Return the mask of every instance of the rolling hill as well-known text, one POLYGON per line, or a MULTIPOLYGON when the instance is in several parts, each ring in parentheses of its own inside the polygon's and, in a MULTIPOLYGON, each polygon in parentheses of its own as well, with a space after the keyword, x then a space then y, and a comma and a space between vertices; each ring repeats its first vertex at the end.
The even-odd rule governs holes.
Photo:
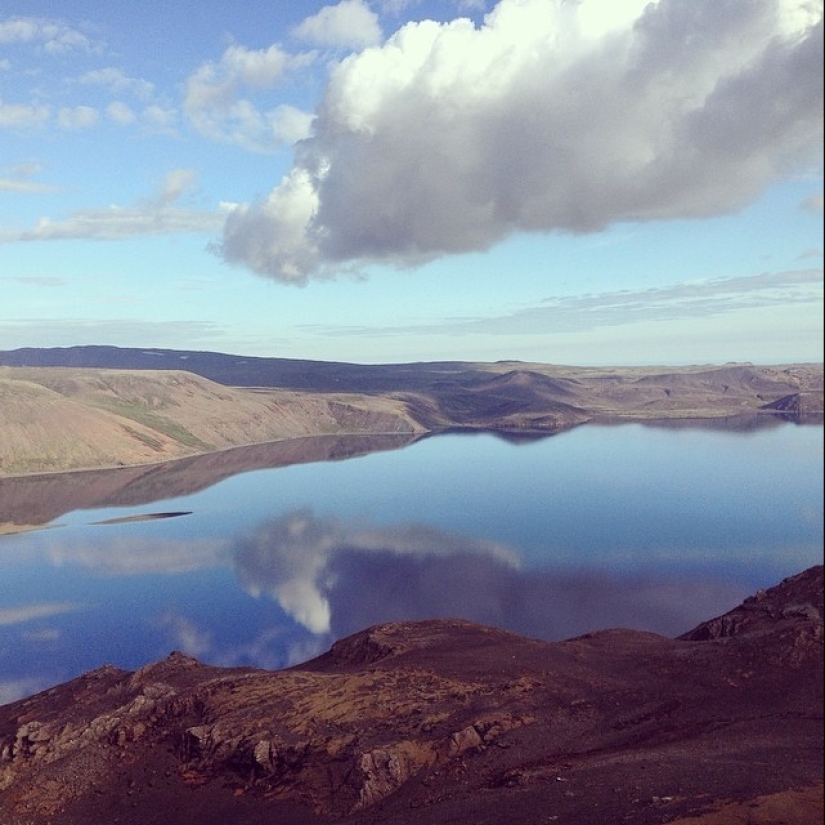
POLYGON ((731 363, 724 366, 588 368, 514 362, 480 363, 446 362, 385 365, 368 365, 243 357, 216 353, 163 350, 139 350, 92 346, 61 349, 22 349, 0 353, 0 476, 153 463, 240 446, 315 435, 372 434, 417 434, 456 428, 472 428, 514 433, 553 433, 591 421, 668 419, 679 420, 763 416, 804 422, 823 420, 823 364, 764 366, 731 363))

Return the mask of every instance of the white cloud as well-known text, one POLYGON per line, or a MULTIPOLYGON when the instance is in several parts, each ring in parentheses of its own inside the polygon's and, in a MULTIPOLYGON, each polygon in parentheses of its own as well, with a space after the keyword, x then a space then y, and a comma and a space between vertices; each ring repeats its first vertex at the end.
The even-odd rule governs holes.
POLYGON ((33 126, 39 126, 45 123, 50 117, 50 110, 47 105, 38 103, 24 104, 17 104, 5 103, 0 98, 0 128, 27 128, 33 126))
POLYGON ((23 194, 40 194, 60 191, 60 187, 28 180, 8 178, 4 178, 0 177, 0 192, 5 192, 23 194))
POLYGON ((150 100, 154 92, 154 85, 148 81, 142 79, 129 77, 120 69, 113 67, 106 68, 90 71, 84 74, 80 79, 80 84, 103 86, 118 94, 129 93, 143 100, 150 100))
POLYGON ((137 538, 127 538, 121 535, 107 542, 97 544, 89 543, 75 544, 56 538, 48 545, 48 559, 54 566, 75 565, 89 569, 99 575, 110 576, 125 576, 155 574, 169 575, 212 568, 220 564, 224 548, 221 542, 208 540, 188 541, 166 539, 162 542, 137 538))
POLYGON ((171 171, 165 176, 153 201, 154 204, 160 207, 166 207, 179 200, 185 194, 194 190, 197 184, 197 171, 190 169, 176 169, 171 171))
POLYGON ((257 93, 275 87, 290 68, 302 66, 315 59, 312 55, 292 56, 276 45, 260 50, 251 50, 239 45, 233 45, 226 49, 219 62, 204 63, 187 79, 183 109, 192 126, 204 136, 212 140, 236 144, 254 151, 270 151, 282 145, 284 140, 294 136, 306 137, 310 115, 303 115, 300 129, 296 128, 299 112, 292 107, 276 107, 268 111, 243 93, 257 93))
POLYGON ((77 29, 71 27, 60 21, 37 17, 17 16, 0 21, 0 44, 39 44, 45 52, 52 54, 61 54, 73 51, 91 52, 97 50, 97 44, 86 35, 77 29))
POLYGON ((99 118, 99 114, 97 110, 88 106, 78 106, 74 107, 63 107, 59 109, 57 116, 57 121, 59 128, 67 130, 76 130, 88 128, 96 124, 99 118))
POLYGON ((120 125, 129 125, 135 122, 137 117, 133 109, 126 104, 120 101, 114 101, 107 106, 106 111, 108 117, 114 122, 120 125))
POLYGON ((178 115, 176 110, 159 104, 151 104, 145 108, 142 112, 143 121, 149 130, 167 134, 174 134, 175 127, 178 115))
POLYGON ((421 0, 378 0, 378 6, 382 13, 396 15, 400 14, 411 6, 418 5, 421 0))
POLYGON ((293 35, 297 38, 322 47, 339 47, 359 49, 375 45, 381 42, 382 34, 377 15, 372 11, 363 0, 342 0, 338 4, 323 7, 317 14, 307 18, 293 30, 293 35))
POLYGON ((224 233, 224 246, 221 251, 228 259, 233 259, 233 252, 226 247, 229 239, 232 248, 242 252, 244 262, 257 272, 271 274, 283 280, 302 283, 317 264, 319 253, 306 234, 306 228, 318 211, 319 198, 311 176, 306 170, 295 169, 269 196, 265 203, 253 207, 242 205, 234 207, 227 218, 224 233))
POLYGON ((293 144, 310 136, 313 115, 289 105, 280 105, 267 114, 275 141, 279 144, 293 144))
POLYGON ((294 167, 263 202, 242 206, 228 218, 219 252, 226 261, 244 265, 263 275, 294 284, 377 262, 411 267, 442 255, 486 249, 515 232, 594 232, 616 222, 712 216, 736 210, 753 200, 768 183, 803 165, 822 163, 822 4, 780 0, 665 0, 616 4, 601 0, 501 0, 479 28, 465 18, 442 24, 429 21, 406 24, 382 45, 345 58, 333 71, 309 139, 297 145, 294 167))
POLYGON ((221 207, 212 211, 186 209, 175 205, 185 193, 193 188, 197 176, 190 170, 173 170, 165 178, 158 192, 151 198, 131 206, 112 205, 105 208, 76 211, 60 221, 42 217, 33 228, 25 230, 0 230, 0 244, 27 241, 65 240, 69 239, 116 240, 143 236, 179 233, 213 233, 219 230, 225 219, 227 207, 221 207))
POLYGON ((202 65, 186 80, 185 108, 192 113, 224 107, 230 104, 234 98, 237 88, 241 85, 249 85, 260 88, 272 86, 282 74, 288 62, 288 55, 275 44, 266 50, 251 51, 241 46, 234 45, 226 49, 219 63, 209 62, 202 65))
POLYGON ((162 629, 167 631, 171 637, 171 644, 177 649, 199 659, 205 659, 212 651, 212 638, 208 632, 200 629, 190 619, 170 611, 160 616, 157 620, 157 625, 162 629))

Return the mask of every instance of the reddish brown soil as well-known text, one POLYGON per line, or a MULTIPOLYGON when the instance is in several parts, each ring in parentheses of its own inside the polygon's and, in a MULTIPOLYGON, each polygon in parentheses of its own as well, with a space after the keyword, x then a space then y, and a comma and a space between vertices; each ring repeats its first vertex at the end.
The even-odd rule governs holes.
POLYGON ((539 642, 459 620, 399 623, 375 627, 336 643, 328 653, 300 667, 276 672, 208 667, 178 653, 134 673, 107 667, 30 698, 0 708, 0 820, 7 825, 154 824, 361 823, 365 825, 603 823, 707 825, 804 825, 823 820, 823 569, 820 565, 787 580, 677 639, 627 630, 605 631, 559 643, 539 642))

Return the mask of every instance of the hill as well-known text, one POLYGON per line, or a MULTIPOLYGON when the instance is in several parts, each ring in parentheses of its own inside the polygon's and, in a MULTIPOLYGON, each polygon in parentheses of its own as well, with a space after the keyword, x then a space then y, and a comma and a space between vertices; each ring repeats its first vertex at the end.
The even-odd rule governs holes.
POLYGON ((504 362, 490 364, 451 362, 386 365, 361 365, 234 356, 215 353, 74 346, 67 349, 23 349, 0 353, 0 476, 153 463, 245 445, 310 436, 355 433, 412 435, 455 428, 477 428, 509 433, 553 433, 592 421, 628 420, 750 418, 821 422, 823 410, 823 369, 821 364, 766 366, 736 364, 674 368, 634 367, 604 369, 504 362))
POLYGON ((322 434, 361 433, 413 433, 424 429, 408 415, 404 403, 387 399, 345 394, 296 393, 288 390, 257 392, 224 386, 191 373, 174 370, 137 370, 0 367, 0 475, 21 475, 29 473, 152 463, 243 445, 322 434))
POLYGON ((541 642, 462 621, 438 620, 378 625, 340 641, 318 659, 284 671, 212 668, 179 653, 133 672, 107 666, 32 697, 0 707, 0 810, 7 825, 77 825, 100 821, 130 825, 256 825, 275 822, 291 825, 420 825, 437 822, 525 825, 550 822, 709 825, 822 822, 823 730, 823 567, 802 572, 675 639, 624 629, 604 631, 558 643, 541 642))

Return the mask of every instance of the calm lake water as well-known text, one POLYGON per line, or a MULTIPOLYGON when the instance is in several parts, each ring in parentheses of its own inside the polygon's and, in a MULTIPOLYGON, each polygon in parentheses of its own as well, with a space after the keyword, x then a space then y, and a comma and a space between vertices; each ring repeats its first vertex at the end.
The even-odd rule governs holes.
POLYGON ((704 426, 590 425, 540 440, 510 440, 488 434, 452 434, 426 438, 404 448, 347 459, 241 472, 193 494, 134 506, 67 511, 43 530, 0 537, 0 703, 14 700, 108 663, 132 669, 179 649, 213 664, 277 668, 301 662, 326 650, 335 639, 382 621, 458 616, 543 639, 558 640, 618 625, 675 636, 737 605, 745 597, 823 560, 823 427, 776 424, 742 431, 718 423, 704 426))

